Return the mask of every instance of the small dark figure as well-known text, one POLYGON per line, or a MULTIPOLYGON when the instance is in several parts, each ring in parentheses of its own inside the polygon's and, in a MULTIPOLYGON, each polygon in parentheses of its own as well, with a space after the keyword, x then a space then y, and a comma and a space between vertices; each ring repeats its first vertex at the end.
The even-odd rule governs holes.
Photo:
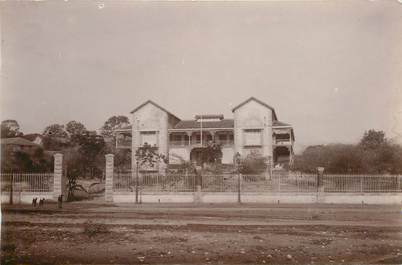
POLYGON ((39 207, 42 207, 44 204, 45 199, 43 198, 39 200, 39 207))
POLYGON ((58 198, 58 208, 61 209, 62 207, 62 205, 63 195, 59 195, 58 198))
POLYGON ((35 208, 37 205, 37 198, 33 198, 32 203, 32 204, 35 208))

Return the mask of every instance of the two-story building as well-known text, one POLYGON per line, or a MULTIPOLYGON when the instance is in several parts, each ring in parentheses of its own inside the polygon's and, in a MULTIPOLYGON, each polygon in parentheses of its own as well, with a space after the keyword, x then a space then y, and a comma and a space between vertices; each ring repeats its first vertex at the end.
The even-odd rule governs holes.
MULTIPOLYGON (((221 145, 222 155, 222 163, 233 164, 234 155, 238 153, 243 157, 252 152, 257 152, 266 157, 271 166, 293 164, 293 147, 295 139, 293 128, 290 124, 279 121, 274 108, 255 98, 251 97, 232 109, 234 117, 230 120, 221 115, 197 115, 191 120, 182 120, 161 106, 149 100, 131 111, 131 126, 116 131, 116 148, 131 148, 133 152, 146 143, 156 147, 160 154, 165 155, 169 160, 169 164, 176 164, 185 161, 191 161, 198 162, 203 148, 211 141, 221 145)), ((135 158, 133 154, 132 165, 136 164, 135 158)))

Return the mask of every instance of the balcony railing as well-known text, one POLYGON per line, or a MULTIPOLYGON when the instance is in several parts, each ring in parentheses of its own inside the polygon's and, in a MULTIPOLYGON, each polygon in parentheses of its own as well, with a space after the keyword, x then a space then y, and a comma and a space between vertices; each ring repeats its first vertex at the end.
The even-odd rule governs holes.
MULTIPOLYGON (((169 146, 182 147, 186 146, 197 147, 205 147, 207 146, 209 141, 203 141, 202 146, 200 141, 191 141, 190 143, 187 141, 170 141, 169 144, 169 146)), ((235 142, 231 141, 218 141, 215 143, 221 144, 221 146, 233 146, 235 142)))
POLYGON ((131 148, 131 144, 132 144, 131 138, 127 138, 129 137, 125 138, 121 138, 116 140, 116 148, 131 148))
POLYGON ((290 140, 278 140, 278 139, 273 143, 276 145, 280 145, 278 146, 283 145, 290 145, 292 144, 290 140))

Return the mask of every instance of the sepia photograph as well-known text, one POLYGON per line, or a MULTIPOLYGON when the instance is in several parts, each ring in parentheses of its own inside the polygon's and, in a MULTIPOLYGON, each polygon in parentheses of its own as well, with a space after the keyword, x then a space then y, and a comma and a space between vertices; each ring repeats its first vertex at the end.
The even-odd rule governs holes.
POLYGON ((402 0, 301 1, 158 1, 50 0, 20 1, 2 0, 0 4, 0 103, 1 265, 102 264, 310 264, 402 264, 402 0))

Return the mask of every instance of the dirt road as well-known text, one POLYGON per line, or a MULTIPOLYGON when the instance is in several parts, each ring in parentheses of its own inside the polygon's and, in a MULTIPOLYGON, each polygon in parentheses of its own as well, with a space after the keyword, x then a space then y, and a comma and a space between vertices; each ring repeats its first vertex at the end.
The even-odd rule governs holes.
POLYGON ((55 205, 47 205, 41 209, 34 209, 28 206, 3 207, 2 218, 2 264, 128 264, 246 264, 329 264, 373 263, 398 264, 402 263, 402 219, 401 208, 397 206, 295 205, 170 205, 166 204, 128 205, 110 205, 75 203, 69 203, 61 210, 57 210, 55 205))

